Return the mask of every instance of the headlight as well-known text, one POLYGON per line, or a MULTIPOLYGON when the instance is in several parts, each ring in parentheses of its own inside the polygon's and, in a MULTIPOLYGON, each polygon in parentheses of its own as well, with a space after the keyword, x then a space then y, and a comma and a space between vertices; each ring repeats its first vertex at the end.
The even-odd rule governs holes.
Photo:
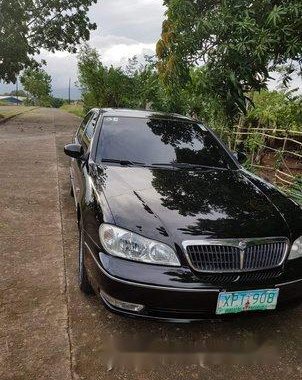
POLYGON ((180 266, 180 263, 174 250, 170 247, 162 243, 145 238, 137 234, 112 225, 102 224, 99 230, 100 239, 103 246, 108 253, 114 256, 130 260, 159 265, 176 266, 180 266))
POLYGON ((300 258, 302 257, 302 236, 299 238, 293 243, 290 254, 288 259, 291 260, 295 259, 300 258))

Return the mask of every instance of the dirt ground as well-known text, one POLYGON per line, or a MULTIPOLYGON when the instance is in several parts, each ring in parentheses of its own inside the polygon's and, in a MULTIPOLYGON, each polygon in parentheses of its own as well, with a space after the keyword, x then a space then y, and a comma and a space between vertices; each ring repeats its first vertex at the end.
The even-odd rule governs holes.
POLYGON ((77 230, 73 200, 69 195, 68 161, 63 152, 64 144, 69 143, 80 119, 58 110, 46 109, 36 109, 0 125, 0 261, 0 380, 27 380, 128 379, 134 380, 195 379, 302 379, 302 305, 278 313, 233 318, 227 321, 206 321, 192 325, 170 324, 123 318, 107 311, 97 298, 83 296, 77 286, 77 230), (122 341, 118 355, 115 350, 118 340, 122 341))

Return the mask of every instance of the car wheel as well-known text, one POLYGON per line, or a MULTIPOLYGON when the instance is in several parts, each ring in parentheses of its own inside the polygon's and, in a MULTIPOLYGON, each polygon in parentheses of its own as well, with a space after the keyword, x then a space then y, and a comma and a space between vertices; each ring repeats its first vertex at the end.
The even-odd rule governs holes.
POLYGON ((84 234, 83 229, 81 223, 79 225, 79 253, 78 278, 79 286, 82 292, 86 294, 93 294, 94 292, 92 287, 89 281, 87 273, 84 262, 84 255, 86 247, 85 248, 84 239, 84 234))

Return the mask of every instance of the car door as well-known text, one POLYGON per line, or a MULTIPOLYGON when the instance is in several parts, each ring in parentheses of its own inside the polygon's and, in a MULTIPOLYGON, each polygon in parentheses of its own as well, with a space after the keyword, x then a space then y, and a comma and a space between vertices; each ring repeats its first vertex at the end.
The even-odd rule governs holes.
POLYGON ((74 165, 75 188, 76 198, 78 203, 81 199, 85 191, 85 179, 87 175, 87 164, 90 151, 91 140, 92 140, 99 117, 99 111, 92 110, 89 114, 88 113, 83 121, 84 125, 80 127, 76 137, 78 143, 83 147, 84 155, 85 160, 75 160, 74 165))
MULTIPOLYGON (((71 161, 71 167, 70 172, 73 189, 76 204, 77 203, 78 203, 80 198, 82 179, 82 169, 84 161, 83 160, 79 160, 72 158, 71 161)), ((75 143, 83 146, 83 139, 84 133, 86 129, 94 114, 94 112, 90 111, 84 118, 79 128, 76 133, 75 138, 75 143)), ((85 154, 87 154, 87 148, 86 151, 84 149, 85 154)))

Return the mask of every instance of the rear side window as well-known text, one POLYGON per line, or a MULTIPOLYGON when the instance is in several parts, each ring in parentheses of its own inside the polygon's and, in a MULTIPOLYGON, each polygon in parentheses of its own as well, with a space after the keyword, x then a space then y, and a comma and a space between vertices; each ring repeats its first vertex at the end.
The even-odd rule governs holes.
POLYGON ((92 116, 92 112, 89 112, 84 118, 82 122, 78 131, 77 136, 80 142, 82 142, 82 138, 86 127, 88 123, 92 116))
POLYGON ((87 149, 89 145, 94 134, 98 119, 99 115, 99 112, 93 112, 93 114, 92 116, 88 122, 84 131, 84 133, 82 137, 82 145, 83 145, 85 149, 87 149))
POLYGON ((98 120, 99 114, 100 113, 96 112, 94 114, 88 123, 85 130, 84 135, 90 140, 91 140, 94 134, 96 126, 98 120))

